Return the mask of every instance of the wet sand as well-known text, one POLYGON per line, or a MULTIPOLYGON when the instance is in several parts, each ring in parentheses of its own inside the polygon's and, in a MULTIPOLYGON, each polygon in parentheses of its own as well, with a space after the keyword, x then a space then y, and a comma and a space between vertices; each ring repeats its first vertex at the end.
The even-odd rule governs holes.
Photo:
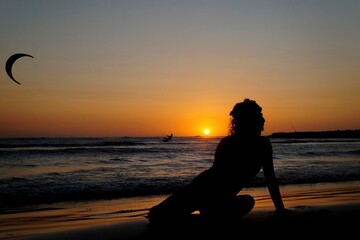
POLYGON ((0 214, 0 239, 16 240, 21 239, 38 240, 93 239, 181 239, 195 237, 199 238, 208 237, 221 237, 225 239, 234 235, 260 237, 294 238, 299 237, 332 237, 337 236, 341 237, 356 236, 360 213, 360 181, 354 182, 296 185, 282 186, 281 190, 285 206, 293 212, 288 216, 279 216, 274 213, 274 207, 265 188, 249 188, 244 193, 253 195, 256 202, 254 209, 247 215, 238 219, 219 219, 213 222, 204 222, 195 217, 193 222, 179 222, 169 223, 165 226, 155 226, 150 224, 145 217, 149 208, 163 200, 166 196, 143 197, 114 200, 50 204, 48 205, 34 206, 26 210, 8 212, 0 214))

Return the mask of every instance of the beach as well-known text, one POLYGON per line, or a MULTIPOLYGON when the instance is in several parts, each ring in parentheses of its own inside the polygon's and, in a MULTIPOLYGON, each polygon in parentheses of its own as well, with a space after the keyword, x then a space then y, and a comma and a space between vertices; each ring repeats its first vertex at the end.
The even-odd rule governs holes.
POLYGON ((0 236, 0 240, 97 239, 160 239, 188 238, 196 235, 200 238, 218 236, 221 240, 226 235, 267 235, 287 238, 301 235, 305 237, 313 236, 314 231, 322 236, 347 235, 355 232, 360 210, 360 183, 359 179, 360 139, 271 139, 274 153, 274 166, 285 206, 293 212, 288 216, 279 216, 274 214, 274 207, 264 184, 262 171, 241 194, 251 194, 256 202, 253 210, 247 215, 238 219, 217 219, 213 222, 202 221, 196 213, 190 221, 170 222, 165 226, 155 226, 149 223, 146 216, 149 209, 166 198, 169 194, 193 179, 198 174, 213 164, 214 151, 221 138, 176 137, 170 142, 165 143, 155 138, 120 138, 48 138, 26 139, 0 139, 0 236))
POLYGON ((285 206, 292 211, 290 215, 282 216, 274 215, 274 209, 266 188, 249 188, 242 192, 254 196, 256 203, 254 209, 244 217, 237 219, 220 219, 216 222, 206 223, 199 221, 170 223, 165 226, 152 226, 145 217, 149 208, 164 199, 167 195, 139 197, 123 199, 46 204, 18 212, 14 211, 0 215, 0 239, 18 240, 22 239, 35 240, 55 239, 59 240, 68 239, 166 239, 193 236, 223 236, 237 234, 253 234, 257 236, 265 235, 286 237, 288 233, 302 235, 317 233, 323 236, 334 236, 332 235, 350 236, 356 232, 356 226, 360 212, 360 182, 356 181, 346 182, 311 184, 306 184, 282 186, 281 190, 285 206))

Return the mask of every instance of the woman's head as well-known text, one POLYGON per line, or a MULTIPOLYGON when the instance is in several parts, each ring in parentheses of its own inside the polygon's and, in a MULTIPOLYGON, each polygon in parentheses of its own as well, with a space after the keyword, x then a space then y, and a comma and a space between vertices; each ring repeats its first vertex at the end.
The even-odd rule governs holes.
POLYGON ((260 135, 264 128, 265 119, 263 117, 262 112, 262 108, 255 102, 257 101, 251 100, 246 98, 243 102, 240 102, 235 105, 230 113, 231 119, 229 131, 230 135, 260 135))

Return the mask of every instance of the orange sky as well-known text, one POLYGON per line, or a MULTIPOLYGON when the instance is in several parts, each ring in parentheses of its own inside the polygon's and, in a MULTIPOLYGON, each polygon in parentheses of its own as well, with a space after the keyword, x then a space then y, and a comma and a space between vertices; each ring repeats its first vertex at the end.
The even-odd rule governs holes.
POLYGON ((262 106, 266 121, 264 135, 279 131, 310 131, 360 128, 360 59, 359 2, 315 1, 308 2, 228 1, 67 1, 49 2, 30 0, 25 2, 3 1, 0 8, 0 30, 3 34, 0 40, 0 88, 0 137, 94 136, 160 136, 172 133, 176 136, 203 135, 204 128, 209 128, 213 136, 226 135, 229 121, 229 113, 234 104, 246 98, 254 99, 262 106), (7 58, 18 52, 30 54, 35 58, 21 58, 13 66, 14 76, 22 85, 15 84, 6 74, 4 68, 7 58))

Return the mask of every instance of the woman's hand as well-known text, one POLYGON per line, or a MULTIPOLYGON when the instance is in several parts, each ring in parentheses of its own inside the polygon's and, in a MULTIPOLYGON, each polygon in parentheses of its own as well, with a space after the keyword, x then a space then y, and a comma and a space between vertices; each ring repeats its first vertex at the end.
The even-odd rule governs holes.
POLYGON ((276 214, 274 215, 281 216, 288 216, 292 214, 293 212, 291 210, 284 208, 282 209, 276 209, 274 213, 276 214))

